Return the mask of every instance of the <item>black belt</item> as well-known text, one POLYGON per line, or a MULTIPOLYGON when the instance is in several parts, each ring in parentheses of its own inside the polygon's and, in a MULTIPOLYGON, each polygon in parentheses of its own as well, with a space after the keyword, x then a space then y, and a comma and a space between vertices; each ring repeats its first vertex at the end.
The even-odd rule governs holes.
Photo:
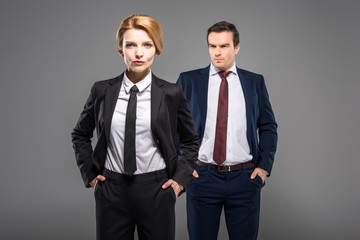
POLYGON ((140 174, 129 175, 116 172, 109 170, 105 168, 103 171, 103 175, 111 180, 119 182, 127 181, 131 181, 133 183, 137 183, 151 181, 168 178, 168 176, 166 170, 164 169, 151 172, 140 174))
POLYGON ((194 163, 197 165, 202 167, 207 168, 221 172, 228 172, 241 170, 248 169, 253 169, 255 166, 253 162, 239 163, 241 164, 231 165, 225 165, 219 166, 214 164, 210 164, 204 163, 198 160, 194 163))

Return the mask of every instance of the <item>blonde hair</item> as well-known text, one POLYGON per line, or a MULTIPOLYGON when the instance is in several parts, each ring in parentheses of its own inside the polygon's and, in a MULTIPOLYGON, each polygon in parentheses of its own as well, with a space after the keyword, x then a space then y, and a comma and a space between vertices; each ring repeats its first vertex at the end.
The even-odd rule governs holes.
POLYGON ((162 31, 160 25, 156 19, 149 15, 139 14, 132 14, 121 22, 121 25, 120 25, 116 35, 117 45, 118 51, 122 50, 122 48, 123 36, 126 31, 130 29, 139 29, 143 30, 147 33, 154 43, 157 55, 160 55, 163 45, 162 31))

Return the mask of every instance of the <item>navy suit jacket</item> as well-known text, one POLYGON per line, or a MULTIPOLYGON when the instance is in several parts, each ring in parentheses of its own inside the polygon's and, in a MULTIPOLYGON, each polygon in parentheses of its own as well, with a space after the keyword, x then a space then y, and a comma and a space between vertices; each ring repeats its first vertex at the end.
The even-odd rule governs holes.
MULTIPOLYGON (((196 132, 190 112, 189 106, 180 86, 160 79, 152 74, 151 97, 151 129, 154 141, 165 161, 168 177, 186 187, 191 177, 197 157, 199 145, 199 138, 196 132), (178 133, 180 145, 178 157, 175 142, 178 133)), ((93 86, 90 94, 78 121, 72 133, 72 140, 76 158, 84 182, 86 187, 90 187, 89 182, 95 178, 98 174, 102 174, 106 158, 111 126, 112 117, 118 97, 124 74, 108 80, 96 82, 93 86), (93 150, 91 142, 95 128, 98 140, 93 150)))
MULTIPOLYGON (((268 95, 263 76, 261 75, 237 68, 238 75, 240 80, 244 95, 246 108, 247 130, 247 137, 251 153, 253 157, 253 161, 256 167, 259 167, 267 171, 270 176, 277 144, 277 126, 268 95)), ((190 103, 190 107, 197 131, 200 137, 200 143, 202 142, 205 126, 207 112, 208 86, 210 65, 204 68, 181 73, 178 79, 177 83, 181 85, 185 95, 190 103)))

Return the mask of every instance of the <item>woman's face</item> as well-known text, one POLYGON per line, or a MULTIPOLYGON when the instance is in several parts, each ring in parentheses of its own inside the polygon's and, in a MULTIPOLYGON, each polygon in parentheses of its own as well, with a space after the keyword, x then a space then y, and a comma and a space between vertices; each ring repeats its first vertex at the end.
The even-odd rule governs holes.
POLYGON ((136 29, 130 29, 124 32, 123 39, 122 48, 123 49, 119 51, 121 56, 123 57, 129 73, 137 74, 141 73, 143 74, 147 74, 150 72, 150 68, 153 62, 156 50, 154 44, 152 40, 149 36, 144 30, 136 29))

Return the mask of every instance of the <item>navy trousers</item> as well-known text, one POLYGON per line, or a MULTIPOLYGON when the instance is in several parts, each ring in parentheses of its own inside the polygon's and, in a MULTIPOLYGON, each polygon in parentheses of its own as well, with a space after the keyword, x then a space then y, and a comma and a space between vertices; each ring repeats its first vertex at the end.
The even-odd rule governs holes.
POLYGON ((254 169, 249 169, 230 172, 220 172, 202 167, 195 166, 200 178, 193 177, 187 189, 187 208, 189 240, 215 240, 217 239, 222 209, 224 208, 227 229, 230 240, 252 240, 257 238, 259 222, 260 200, 261 189, 264 185, 261 178, 258 175, 253 181, 250 176, 254 169))

